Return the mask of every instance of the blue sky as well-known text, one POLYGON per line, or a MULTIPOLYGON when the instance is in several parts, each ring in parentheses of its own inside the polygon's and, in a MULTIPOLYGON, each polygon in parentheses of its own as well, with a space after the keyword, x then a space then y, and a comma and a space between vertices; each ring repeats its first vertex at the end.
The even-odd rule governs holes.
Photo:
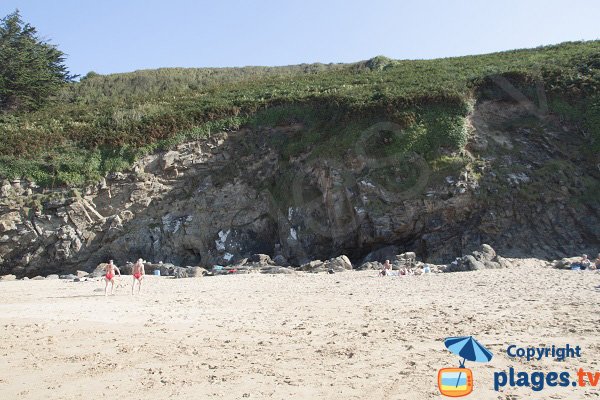
POLYGON ((446 0, 433 1, 335 0, 257 0, 253 1, 231 0, 198 1, 188 0, 0 0, 0 15, 4 16, 18 8, 25 20, 36 27, 42 38, 49 39, 68 55, 67 64, 73 73, 84 74, 92 70, 102 74, 163 67, 187 67, 265 65, 283 65, 317 62, 352 62, 380 55, 401 59, 432 58, 484 53, 577 40, 600 39, 600 2, 592 0, 508 0, 502 1, 446 0))

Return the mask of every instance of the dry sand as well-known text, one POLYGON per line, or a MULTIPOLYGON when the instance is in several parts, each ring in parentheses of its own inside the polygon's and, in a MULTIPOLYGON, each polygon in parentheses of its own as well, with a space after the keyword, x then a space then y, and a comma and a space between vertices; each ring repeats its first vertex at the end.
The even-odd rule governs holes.
MULTIPOLYGON (((475 391, 468 399, 571 399, 598 398, 600 388, 549 388, 536 393, 529 388, 507 388, 500 392, 493 391, 493 373, 511 366, 524 371, 574 371, 580 367, 599 372, 600 345, 599 334, 600 273, 563 271, 539 268, 530 260, 513 269, 407 277, 375 277, 376 271, 331 274, 267 275, 244 275, 175 280, 148 276, 142 295, 131 297, 129 287, 119 288, 115 296, 106 298, 94 289, 102 288, 102 282, 30 281, 0 282, 0 399, 87 399, 107 397, 126 399, 291 399, 441 399, 436 386, 438 368, 458 366, 458 358, 444 348, 443 339, 448 336, 473 335, 495 354, 490 364, 466 363, 474 371, 475 391), (527 362, 508 358, 505 347, 513 343, 519 345, 581 345, 583 356, 576 360, 527 362)), ((131 277, 124 277, 123 282, 129 284, 131 277)))

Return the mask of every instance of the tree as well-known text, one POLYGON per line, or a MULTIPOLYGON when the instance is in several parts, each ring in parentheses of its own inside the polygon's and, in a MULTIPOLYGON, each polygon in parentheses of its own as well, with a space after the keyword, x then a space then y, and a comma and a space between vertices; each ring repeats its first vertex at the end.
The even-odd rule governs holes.
POLYGON ((53 45, 39 39, 35 28, 22 21, 18 10, 0 20, 0 110, 7 111, 33 110, 41 106, 57 93, 64 84, 73 80, 76 76, 71 75, 64 64, 65 55, 53 45))

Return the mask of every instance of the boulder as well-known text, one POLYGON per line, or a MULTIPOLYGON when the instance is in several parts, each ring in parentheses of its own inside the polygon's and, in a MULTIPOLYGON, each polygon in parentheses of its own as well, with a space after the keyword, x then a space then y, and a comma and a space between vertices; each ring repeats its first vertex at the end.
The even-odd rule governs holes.
POLYGON ((168 263, 145 263, 144 265, 145 273, 148 275, 153 275, 155 270, 159 270, 161 276, 173 276, 174 274, 175 268, 178 268, 174 264, 168 263))
POLYGON ((485 254, 489 257, 490 260, 493 260, 497 255, 495 251, 490 245, 486 244, 482 244, 481 248, 481 252, 485 254))
POLYGON ((16 280, 16 276, 11 274, 7 274, 9 275, 0 276, 0 281, 12 281, 16 280))
POLYGON ((127 262, 126 264, 120 267, 121 274, 126 275, 132 275, 133 267, 134 264, 130 262, 127 262))
POLYGON ((44 280, 46 279, 42 276, 38 276, 40 275, 36 276, 30 279, 33 280, 44 280))
POLYGON ((342 255, 337 257, 330 259, 324 262, 323 268, 328 270, 332 270, 336 272, 341 272, 347 270, 352 270, 352 265, 350 261, 346 255, 342 255))
POLYGON ((57 280, 59 279, 59 275, 57 274, 51 274, 46 276, 46 280, 57 280))
POLYGON ((93 272, 89 274, 89 277, 96 278, 103 276, 105 273, 105 269, 108 264, 109 263, 101 263, 95 268, 93 272))
POLYGON ((187 269, 188 277, 193 278, 198 277, 202 277, 208 274, 208 272, 205 268, 199 267, 188 267, 187 269))
POLYGON ((173 271, 173 276, 177 279, 186 278, 190 277, 189 274, 188 268, 182 267, 175 267, 173 271))
POLYGON ((253 254, 248 258, 248 262, 253 263, 259 264, 260 266, 275 265, 275 264, 269 255, 263 254, 253 254))
POLYGON ((273 263, 278 266, 289 266, 289 263, 287 259, 282 255, 278 255, 273 258, 273 263))
POLYGON ((479 261, 472 255, 468 255, 464 257, 463 258, 463 263, 466 267, 465 271, 471 271, 483 269, 485 268, 485 264, 482 263, 484 262, 479 261))
POLYGON ((416 254, 413 252, 408 252, 397 255, 392 259, 393 269, 410 268, 416 267, 416 254))
POLYGON ((60 275, 59 278, 63 280, 73 280, 77 278, 77 276, 73 274, 68 274, 64 275, 60 275))
POLYGON ((357 269, 358 270, 379 270, 383 268, 383 264, 379 262, 375 261, 376 262, 367 262, 360 265, 357 269))
POLYGON ((316 272, 316 270, 323 269, 324 262, 320 260, 314 260, 302 265, 301 265, 300 269, 303 271, 312 272, 316 272))
POLYGON ((90 275, 89 273, 85 271, 77 270, 75 274, 78 278, 88 277, 86 276, 90 275))

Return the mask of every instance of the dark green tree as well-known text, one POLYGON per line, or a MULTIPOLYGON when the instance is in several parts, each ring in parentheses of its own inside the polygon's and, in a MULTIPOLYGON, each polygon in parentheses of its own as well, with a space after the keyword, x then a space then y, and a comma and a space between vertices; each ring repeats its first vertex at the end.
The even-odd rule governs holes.
POLYGON ((66 83, 71 81, 76 77, 71 75, 64 64, 65 56, 57 47, 38 38, 36 30, 32 25, 23 22, 18 10, 0 20, 0 111, 25 111, 37 109, 46 102, 66 83))

